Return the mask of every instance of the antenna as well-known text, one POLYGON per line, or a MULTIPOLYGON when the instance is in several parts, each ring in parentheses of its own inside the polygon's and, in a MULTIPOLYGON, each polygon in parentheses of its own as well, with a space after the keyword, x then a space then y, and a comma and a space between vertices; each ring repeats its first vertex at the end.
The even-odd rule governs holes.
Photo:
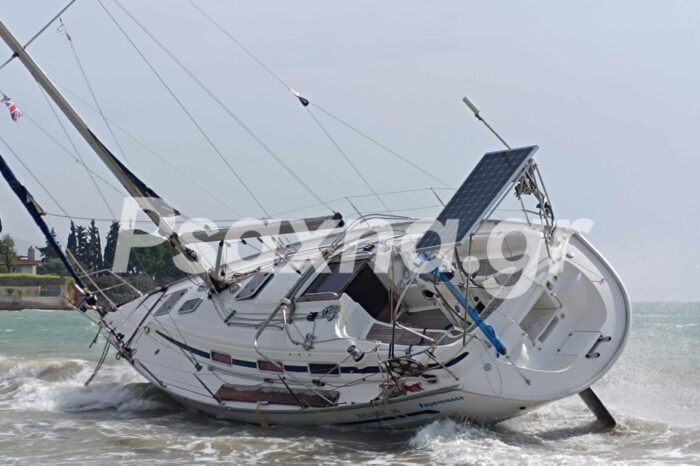
POLYGON ((476 118, 480 121, 489 129, 492 134, 494 134, 505 147, 510 150, 511 146, 496 132, 486 120, 484 120, 480 114, 480 110, 465 96, 462 100, 469 108, 474 114, 476 118))

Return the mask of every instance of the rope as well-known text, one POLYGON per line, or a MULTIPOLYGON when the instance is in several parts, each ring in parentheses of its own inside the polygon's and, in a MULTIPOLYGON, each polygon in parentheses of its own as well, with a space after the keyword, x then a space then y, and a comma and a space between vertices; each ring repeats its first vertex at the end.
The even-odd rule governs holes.
POLYGON ((161 42, 140 22, 121 4, 119 0, 113 0, 116 5, 166 54, 215 102, 270 156, 283 168, 316 200, 332 211, 332 210, 312 188, 298 175, 268 146, 219 98, 188 68, 161 42))
POLYGON ((227 159, 205 130, 198 122, 184 104, 177 96, 170 86, 166 83, 164 79, 138 47, 121 25, 106 7, 100 0, 98 2, 114 24, 138 54, 154 75, 201 134, 217 155, 232 173, 234 176, 264 213, 269 217, 268 213, 264 206, 227 159))
POLYGON ((85 387, 89 386, 96 376, 103 365, 105 361, 109 351, 110 344, 109 340, 106 340, 104 348, 100 358, 92 374, 84 384, 85 387))

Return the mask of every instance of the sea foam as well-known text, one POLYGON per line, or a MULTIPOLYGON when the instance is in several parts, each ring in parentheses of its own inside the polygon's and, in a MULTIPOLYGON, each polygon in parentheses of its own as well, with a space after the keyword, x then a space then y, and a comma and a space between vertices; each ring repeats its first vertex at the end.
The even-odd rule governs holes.
POLYGON ((167 397, 163 396, 157 388, 147 383, 127 365, 110 365, 103 367, 91 385, 86 387, 84 385, 94 370, 92 362, 74 359, 41 359, 3 358, 0 362, 0 402, 10 410, 27 411, 66 412, 99 410, 140 411, 162 408, 168 406, 167 397))

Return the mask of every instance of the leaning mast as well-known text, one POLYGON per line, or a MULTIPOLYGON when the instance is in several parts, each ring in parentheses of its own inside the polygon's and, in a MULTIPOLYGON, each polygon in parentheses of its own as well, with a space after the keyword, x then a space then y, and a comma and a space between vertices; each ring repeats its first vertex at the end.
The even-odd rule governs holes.
POLYGON ((83 296, 83 300, 77 307, 84 310, 85 305, 92 305, 96 304, 95 296, 90 293, 72 264, 57 242, 48 226, 42 217, 46 214, 44 211, 24 185, 19 181, 0 153, 0 174, 6 181, 46 238, 48 244, 63 264, 66 269, 73 279, 75 285, 83 296))
POLYGON ((178 215, 180 213, 168 204, 125 166, 100 140, 82 119, 24 48, 0 20, 0 36, 20 61, 63 113, 83 138, 107 167, 135 200, 150 219, 158 228, 160 234, 167 238, 174 248, 194 265, 198 265, 203 273, 206 269, 200 264, 196 253, 184 245, 179 236, 163 218, 178 215))

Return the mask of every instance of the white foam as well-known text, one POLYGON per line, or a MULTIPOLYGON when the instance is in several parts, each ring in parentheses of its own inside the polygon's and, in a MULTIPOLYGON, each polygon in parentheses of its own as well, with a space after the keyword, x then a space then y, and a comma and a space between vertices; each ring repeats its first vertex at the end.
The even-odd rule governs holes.
MULTIPOLYGON (((585 435, 574 437, 573 444, 567 444, 567 440, 561 439, 546 441, 535 435, 516 432, 501 428, 491 428, 460 424, 450 420, 443 420, 434 422, 418 430, 408 443, 411 447, 424 451, 430 455, 432 461, 441 464, 467 464, 490 465, 513 464, 533 465, 566 463, 571 464, 603 464, 607 460, 584 452, 591 440, 585 435)), ((533 419, 534 423, 541 424, 539 420, 533 419)))
POLYGON ((155 409, 164 406, 154 396, 158 391, 146 382, 128 366, 124 364, 103 367, 95 380, 90 386, 85 387, 84 383, 93 372, 93 363, 84 360, 68 359, 42 359, 26 360, 19 358, 5 358, 0 361, 0 381, 11 382, 17 387, 2 399, 2 404, 13 410, 22 411, 64 412, 112 409, 123 411, 138 411, 155 409))

